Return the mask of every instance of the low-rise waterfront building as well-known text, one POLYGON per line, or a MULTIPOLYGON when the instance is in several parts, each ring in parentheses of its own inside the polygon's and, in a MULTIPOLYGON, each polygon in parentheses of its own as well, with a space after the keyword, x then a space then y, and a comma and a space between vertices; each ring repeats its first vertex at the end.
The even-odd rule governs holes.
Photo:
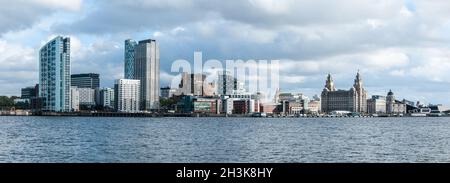
POLYGON ((140 89, 140 80, 123 79, 119 79, 115 81, 114 94, 116 109, 119 112, 135 113, 140 111, 140 98, 139 100, 140 94, 139 95, 140 89))
POLYGON ((373 98, 367 100, 368 109, 368 113, 371 114, 385 114, 386 112, 386 98, 385 96, 375 95, 371 97, 373 98))

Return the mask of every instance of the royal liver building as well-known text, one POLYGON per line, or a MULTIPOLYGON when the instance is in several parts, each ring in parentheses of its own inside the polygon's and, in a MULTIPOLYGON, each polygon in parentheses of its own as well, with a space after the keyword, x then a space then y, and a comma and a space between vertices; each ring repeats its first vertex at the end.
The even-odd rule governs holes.
POLYGON ((336 90, 331 74, 329 74, 327 78, 325 87, 321 95, 321 108, 322 112, 327 113, 334 111, 346 111, 363 113, 367 113, 367 91, 364 89, 362 80, 359 72, 358 72, 354 81, 353 87, 349 90, 336 90))

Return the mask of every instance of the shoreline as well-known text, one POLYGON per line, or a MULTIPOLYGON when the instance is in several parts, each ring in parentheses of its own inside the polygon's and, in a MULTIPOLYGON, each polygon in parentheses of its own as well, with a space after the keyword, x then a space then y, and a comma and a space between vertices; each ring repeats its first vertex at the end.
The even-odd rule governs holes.
POLYGON ((251 114, 216 114, 194 113, 125 113, 105 112, 91 113, 87 112, 75 113, 56 113, 52 112, 36 114, 30 112, 10 113, 1 112, 0 116, 13 116, 34 117, 38 116, 47 117, 90 117, 107 118, 111 117, 126 118, 178 118, 176 117, 185 118, 427 118, 446 117, 450 117, 450 115, 434 116, 413 116, 409 115, 399 116, 374 116, 370 115, 358 116, 337 116, 323 115, 301 116, 291 116, 273 115, 269 114, 268 116, 264 117, 259 116, 255 116, 251 114))

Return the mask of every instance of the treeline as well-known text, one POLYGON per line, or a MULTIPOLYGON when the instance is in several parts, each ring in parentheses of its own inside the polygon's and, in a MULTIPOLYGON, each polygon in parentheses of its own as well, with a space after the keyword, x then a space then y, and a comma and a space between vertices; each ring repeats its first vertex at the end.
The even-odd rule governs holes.
POLYGON ((12 108, 13 107, 17 108, 18 109, 23 108, 23 106, 19 104, 17 105, 14 104, 14 99, 20 98, 21 97, 14 96, 10 97, 6 96, 0 96, 0 110, 8 110, 12 108))

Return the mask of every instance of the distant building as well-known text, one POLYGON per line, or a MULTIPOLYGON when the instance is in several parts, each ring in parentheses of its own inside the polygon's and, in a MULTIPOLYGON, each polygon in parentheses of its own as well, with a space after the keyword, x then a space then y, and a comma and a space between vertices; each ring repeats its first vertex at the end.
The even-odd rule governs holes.
POLYGON ((415 102, 404 99, 403 98, 402 103, 405 103, 407 105, 411 105, 409 106, 415 107, 416 105, 416 103, 415 102))
POLYGON ((177 104, 178 112, 185 113, 198 113, 221 114, 250 114, 258 111, 259 105, 252 95, 239 95, 223 96, 205 97, 199 96, 187 95, 183 96, 179 103, 177 104))
POLYGON ((237 100, 233 101, 233 114, 250 114, 254 112, 255 112, 255 101, 250 99, 251 100, 237 100))
POLYGON ((30 99, 27 99, 17 98, 13 100, 14 104, 15 105, 21 109, 29 109, 30 107, 30 99))
POLYGON ((43 97, 35 97, 30 100, 31 105, 31 109, 33 113, 39 113, 43 110, 44 104, 43 105, 44 99, 43 97))
POLYGON ((371 114, 385 114, 386 112, 386 97, 384 96, 375 95, 371 97, 373 98, 367 100, 368 109, 368 113, 371 114))
POLYGON ((159 109, 159 96, 160 88, 159 84, 160 76, 160 56, 159 47, 158 43, 154 40, 149 39, 147 40, 139 41, 135 49, 134 62, 133 68, 134 68, 134 80, 140 80, 140 109, 147 111, 159 109))
POLYGON ((218 107, 218 100, 213 98, 194 98, 193 103, 192 101, 193 107, 193 112, 196 113, 210 113, 215 114, 219 110, 218 107))
POLYGON ((204 74, 192 74, 185 72, 184 71, 181 75, 181 80, 179 85, 177 89, 174 90, 171 94, 178 96, 183 95, 203 96, 207 96, 211 97, 215 95, 216 93, 215 88, 215 84, 213 83, 206 83, 209 81, 206 81, 207 76, 204 74))
POLYGON ((202 74, 192 74, 185 72, 183 72, 181 76, 181 80, 178 88, 175 95, 186 95, 203 96, 203 83, 206 79, 206 75, 202 74))
POLYGON ((81 109, 94 109, 92 108, 96 105, 95 100, 95 89, 87 88, 77 88, 77 89, 79 93, 79 104, 81 109))
POLYGON ((100 105, 107 109, 114 109, 115 104, 114 93, 114 89, 112 88, 104 88, 100 90, 100 105))
POLYGON ((95 89, 100 87, 100 78, 99 74, 93 73, 86 73, 82 74, 72 74, 71 77, 71 86, 74 86, 78 88, 88 88, 95 89))
POLYGON ((277 103, 281 104, 280 107, 280 113, 285 115, 289 115, 302 114, 306 112, 308 110, 309 98, 304 95, 300 93, 280 93, 277 89, 277 92, 274 97, 274 102, 277 103))
POLYGON ((389 114, 394 115, 405 114, 407 111, 407 107, 405 103, 396 100, 395 97, 394 93, 390 90, 387 95, 386 100, 386 113, 389 114))
POLYGON ((133 40, 129 39, 127 40, 125 40, 124 65, 124 75, 125 79, 134 79, 134 71, 135 53, 135 49, 137 45, 137 42, 133 40))
POLYGON ((38 91, 36 90, 36 86, 29 86, 31 87, 22 88, 21 91, 21 99, 31 99, 33 97, 37 97, 38 95, 38 91))
POLYGON ((14 99, 14 103, 19 106, 20 106, 21 109, 30 109, 31 107, 31 99, 38 97, 38 85, 35 86, 34 86, 23 88, 21 90, 21 97, 17 99, 14 99))
POLYGON ((115 107, 118 112, 126 112, 130 113, 139 112, 140 90, 140 80, 119 79, 115 81, 114 95, 115 103, 116 107, 115 107))
POLYGON ((221 95, 228 95, 245 93, 246 91, 244 87, 244 83, 243 83, 232 76, 230 72, 225 70, 223 71, 219 71, 218 74, 217 86, 217 90, 216 94, 221 95))
POLYGON ((292 115, 301 114, 305 113, 305 103, 303 102, 291 102, 282 100, 279 106, 279 113, 285 115, 292 115))
POLYGON ((436 104, 438 105, 428 105, 428 109, 429 108, 431 109, 431 113, 434 114, 442 114, 448 112, 450 109, 450 108, 445 106, 441 104, 436 104))
POLYGON ((41 97, 43 110, 47 111, 62 112, 66 112, 70 111, 70 88, 71 84, 70 71, 70 38, 58 36, 47 43, 40 49, 39 54, 39 97, 41 97))
POLYGON ((364 89, 362 80, 359 72, 358 72, 355 79, 353 87, 349 90, 336 90, 335 85, 334 87, 334 82, 330 74, 329 74, 327 78, 325 87, 321 95, 321 111, 325 113, 330 113, 334 111, 345 111, 363 113, 367 113, 367 91, 364 89))
POLYGON ((270 114, 275 114, 280 112, 279 107, 280 105, 279 104, 271 103, 263 103, 265 104, 260 104, 260 112, 270 114))
POLYGON ((321 111, 321 103, 320 99, 318 100, 312 100, 308 102, 308 113, 317 114, 321 112, 320 109, 321 111))
POLYGON ((77 87, 72 86, 71 89, 71 95, 70 106, 72 107, 70 107, 72 112, 76 112, 80 110, 80 94, 77 87))
POLYGON ((175 93, 177 92, 177 89, 173 89, 169 87, 163 87, 160 92, 161 94, 161 98, 165 98, 166 99, 171 98, 174 94, 175 93))

